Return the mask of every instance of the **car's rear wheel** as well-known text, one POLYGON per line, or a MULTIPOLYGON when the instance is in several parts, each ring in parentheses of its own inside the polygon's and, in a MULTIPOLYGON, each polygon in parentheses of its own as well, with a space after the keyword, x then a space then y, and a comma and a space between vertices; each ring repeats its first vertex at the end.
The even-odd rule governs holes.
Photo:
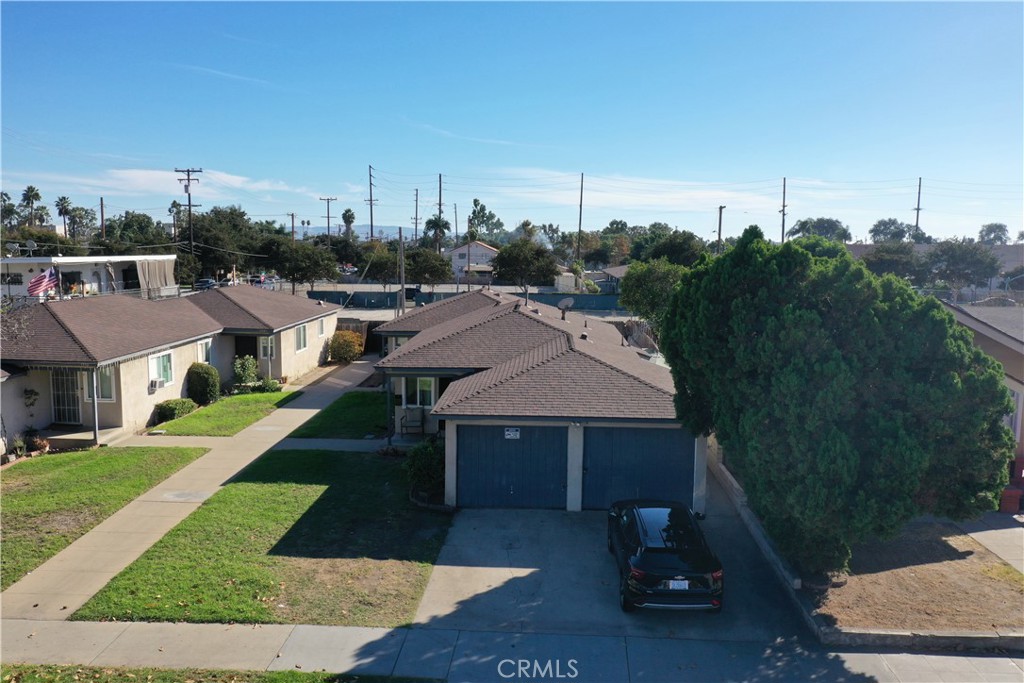
POLYGON ((614 548, 612 539, 610 533, 607 537, 607 546, 608 552, 614 554, 614 548))
POLYGON ((633 612, 636 607, 635 605, 629 597, 627 583, 625 577, 623 577, 620 583, 619 602, 621 610, 626 613, 633 612))

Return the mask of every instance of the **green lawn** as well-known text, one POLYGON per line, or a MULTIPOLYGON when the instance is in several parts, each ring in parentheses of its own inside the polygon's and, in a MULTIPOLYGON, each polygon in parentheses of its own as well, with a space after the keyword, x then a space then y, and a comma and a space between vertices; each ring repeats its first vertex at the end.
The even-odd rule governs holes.
POLYGON ((64 665, 37 665, 5 664, 0 667, 0 679, 5 683, 81 683, 85 681, 93 683, 124 683, 128 681, 147 683, 182 683, 188 681, 195 683, 427 683, 428 679, 397 678, 318 672, 302 672, 296 671, 264 672, 184 669, 178 670, 170 669, 126 668, 64 665))
POLYGON ((154 429, 163 430, 169 435, 182 436, 232 436, 266 416, 278 408, 300 396, 302 392, 270 392, 264 393, 239 394, 225 397, 184 417, 160 424, 154 429))
POLYGON ((77 620, 114 620, 325 624, 394 627, 409 623, 413 617, 450 523, 449 515, 417 509, 409 503, 400 459, 375 454, 296 450, 276 450, 267 452, 162 539, 72 616, 77 620))
POLYGON ((370 436, 378 439, 386 434, 386 394, 378 391, 354 391, 344 394, 289 435, 293 437, 304 438, 327 438, 360 439, 370 436))
POLYGON ((23 461, 5 470, 1 482, 3 551, 0 555, 0 586, 4 590, 129 502, 206 452, 206 448, 126 447, 51 454, 23 461))

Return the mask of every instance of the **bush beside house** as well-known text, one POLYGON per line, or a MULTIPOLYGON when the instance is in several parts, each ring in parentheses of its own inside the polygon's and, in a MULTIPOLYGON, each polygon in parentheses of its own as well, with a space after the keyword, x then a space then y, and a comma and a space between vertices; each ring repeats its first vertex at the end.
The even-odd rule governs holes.
POLYGON ((348 330, 340 330, 335 332, 331 339, 330 344, 329 354, 332 361, 344 363, 350 363, 356 360, 363 354, 364 342, 362 335, 354 331, 348 330))
POLYGON ((155 408, 155 419, 158 424, 182 417, 196 410, 198 406, 195 401, 189 398, 179 398, 177 399, 171 399, 157 404, 155 408))
POLYGON ((187 373, 187 379, 188 397, 198 405, 207 405, 219 399, 220 395, 220 374, 214 366, 204 363, 192 363, 187 373))

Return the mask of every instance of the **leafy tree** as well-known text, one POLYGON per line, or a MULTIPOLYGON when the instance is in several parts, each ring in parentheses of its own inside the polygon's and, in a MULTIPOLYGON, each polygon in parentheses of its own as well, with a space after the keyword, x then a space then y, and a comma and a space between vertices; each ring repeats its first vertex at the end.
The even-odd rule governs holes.
POLYGON ((448 220, 437 214, 428 219, 425 224, 424 237, 429 236, 434 243, 436 252, 440 255, 442 241, 447 233, 451 231, 451 226, 448 220))
POLYGON ((88 250, 82 246, 77 244, 71 240, 44 229, 30 227, 26 225, 8 231, 3 242, 16 242, 24 248, 29 239, 33 241, 39 246, 33 253, 37 256, 56 256, 60 254, 67 256, 83 256, 88 254, 88 250))
POLYGON ((311 287, 317 280, 326 279, 334 279, 337 274, 337 264, 331 252, 324 247, 317 247, 311 244, 303 242, 297 242, 293 244, 286 242, 284 258, 279 265, 279 273, 292 283, 294 293, 296 283, 308 283, 311 287))
POLYGON ((696 262, 701 254, 707 252, 707 246, 705 242, 693 233, 688 231, 674 231, 653 245, 643 253, 643 260, 655 260, 661 258, 665 258, 670 262, 677 265, 689 266, 696 262))
POLYGON ((475 231, 477 235, 482 235, 486 239, 498 241, 504 231, 504 223, 478 199, 474 198, 473 203, 473 208, 470 214, 468 222, 468 229, 475 231))
POLYGON ((390 283, 398 278, 398 266, 397 241, 387 243, 377 240, 362 244, 366 278, 380 283, 386 292, 390 283))
POLYGON ((1016 242, 1020 243, 1024 242, 1024 230, 1022 230, 1018 232, 1016 242))
POLYGON ((450 281, 453 277, 450 260, 429 249, 418 248, 406 251, 406 281, 428 285, 432 287, 437 284, 450 281))
POLYGON ((345 226, 345 237, 352 241, 353 233, 353 228, 356 218, 354 211, 350 208, 346 208, 342 214, 342 220, 345 226))
POLYGON ((625 221, 619 220, 610 220, 608 226, 601 230, 601 235, 619 235, 627 233, 629 226, 625 221))
POLYGON ((538 233, 538 228, 529 219, 525 219, 519 223, 512 233, 513 238, 517 240, 520 239, 534 240, 538 233))
POLYGON ((687 271, 686 267, 670 263, 667 259, 662 258, 652 261, 631 263, 621 283, 620 303, 632 313, 650 323, 656 338, 660 338, 661 331, 665 317, 670 308, 673 290, 687 271))
POLYGON ((610 248, 604 244, 599 245, 599 246, 589 250, 582 256, 585 262, 593 267, 598 268, 606 265, 610 263, 612 258, 610 248))
POLYGON ((93 209, 82 207, 73 207, 70 211, 67 218, 68 223, 68 235, 70 239, 77 242, 86 240, 98 229, 97 222, 96 213, 93 209))
POLYGON ((852 235, 847 227, 837 219, 820 217, 815 219, 808 218, 798 221, 786 233, 787 237, 793 237, 817 235, 827 239, 845 243, 852 240, 852 235))
POLYGON ((16 204, 12 203, 10 195, 6 192, 0 192, 0 223, 4 228, 13 229, 18 224, 18 212, 16 204))
POLYGON ((67 227, 67 218, 72 208, 72 204, 70 198, 66 196, 61 196, 55 203, 55 207, 59 216, 63 219, 63 233, 66 238, 68 234, 67 227))
POLYGON ((28 219, 30 227, 34 226, 34 207, 35 203, 41 201, 41 196, 39 190, 35 187, 29 184, 23 192, 21 200, 23 204, 27 206, 28 210, 28 219))
POLYGON ((655 222, 646 227, 639 227, 633 232, 630 256, 631 260, 648 260, 649 256, 648 253, 652 247, 672 234, 673 230, 669 225, 659 222, 655 222))
POLYGON ((873 243, 877 244, 885 242, 900 242, 906 240, 913 231, 913 226, 905 223, 894 218, 879 219, 868 232, 873 243))
POLYGON ((1024 291, 1024 264, 1008 271, 1003 274, 1001 287, 1005 290, 1024 291))
POLYGON ((549 247, 553 248, 557 244, 558 244, 562 236, 559 225, 548 223, 538 225, 537 227, 540 233, 547 241, 549 243, 549 247))
POLYGON ((773 246, 751 227, 733 249, 717 259, 705 258, 683 277, 666 318, 663 345, 677 388, 676 405, 680 419, 695 433, 716 432, 744 486, 749 501, 784 554, 808 572, 844 568, 852 544, 873 537, 890 537, 908 520, 924 512, 961 520, 995 508, 1007 479, 1013 439, 1001 420, 1011 407, 999 364, 972 345, 971 335, 933 297, 921 297, 897 278, 872 276, 840 246, 814 237, 773 246))
POLYGON ((528 293, 530 285, 551 282, 558 273, 558 268, 551 252, 544 246, 526 239, 519 239, 501 248, 494 258, 493 263, 495 279, 514 283, 522 289, 524 294, 528 293))
POLYGON ((916 254, 912 243, 895 241, 896 242, 881 242, 863 256, 862 260, 865 266, 873 273, 879 276, 889 273, 913 283, 918 283, 921 276, 923 264, 916 254))
POLYGON ((950 289, 955 302, 961 289, 972 285, 982 285, 998 275, 1000 267, 999 260, 987 245, 965 238, 948 240, 936 244, 927 255, 925 259, 926 271, 932 284, 945 283, 950 289))
POLYGON ((1010 241, 1008 228, 1005 224, 999 223, 990 223, 982 226, 979 231, 978 241, 987 245, 1006 245, 1010 241))

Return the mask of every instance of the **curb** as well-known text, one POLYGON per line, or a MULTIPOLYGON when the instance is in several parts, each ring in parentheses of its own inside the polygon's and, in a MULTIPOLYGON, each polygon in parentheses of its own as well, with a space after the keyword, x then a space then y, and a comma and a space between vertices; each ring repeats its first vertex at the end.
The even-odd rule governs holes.
POLYGON ((722 486, 734 507, 806 624, 823 645, 890 647, 905 649, 1001 650, 1024 653, 1024 630, 1008 632, 906 631, 873 630, 835 627, 827 623, 825 618, 815 613, 805 596, 801 594, 801 579, 777 552, 756 516, 749 508, 744 491, 718 459, 709 458, 708 463, 713 474, 722 486))

